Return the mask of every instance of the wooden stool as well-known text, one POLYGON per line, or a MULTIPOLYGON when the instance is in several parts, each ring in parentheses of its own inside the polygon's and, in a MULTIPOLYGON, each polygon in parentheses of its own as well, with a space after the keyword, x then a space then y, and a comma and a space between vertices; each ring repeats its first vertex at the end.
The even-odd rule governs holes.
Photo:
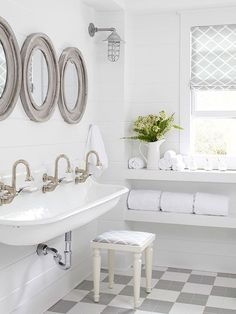
POLYGON ((97 237, 91 241, 91 247, 93 250, 93 269, 94 291, 94 302, 99 302, 100 278, 101 260, 100 249, 108 249, 108 264, 109 284, 109 288, 113 288, 114 278, 114 259, 115 251, 125 251, 133 253, 133 274, 134 296, 134 307, 139 307, 140 291, 141 269, 141 259, 143 251, 145 251, 146 273, 146 292, 150 294, 152 287, 152 261, 153 251, 152 246, 155 239, 155 235, 151 233, 140 232, 132 231, 110 231, 102 234, 97 237))

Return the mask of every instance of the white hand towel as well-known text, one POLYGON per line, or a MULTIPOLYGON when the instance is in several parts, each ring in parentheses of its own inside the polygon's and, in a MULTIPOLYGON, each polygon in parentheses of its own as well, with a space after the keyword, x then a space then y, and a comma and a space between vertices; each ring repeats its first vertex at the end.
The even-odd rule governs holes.
POLYGON ((161 191, 147 190, 131 190, 128 197, 128 208, 134 210, 140 210, 155 211, 159 211, 160 209, 160 203, 161 191))
POLYGON ((163 192, 161 196, 161 200, 160 204, 161 210, 167 212, 186 213, 193 213, 194 200, 194 196, 193 194, 183 193, 163 192))
POLYGON ((208 215, 227 216, 229 213, 229 199, 227 196, 214 194, 202 193, 198 192, 195 196, 194 213, 197 214, 208 215))
POLYGON ((174 157, 176 156, 176 152, 172 150, 167 150, 169 151, 166 151, 164 155, 164 159, 169 161, 174 157))
MULTIPOLYGON (((104 169, 108 168, 108 159, 105 147, 101 133, 99 127, 91 124, 89 128, 88 136, 87 139, 85 155, 86 154, 91 150, 95 150, 98 153, 103 170, 104 169)), ((93 153, 89 158, 89 162, 94 165, 96 165, 96 158, 93 153)))
POLYGON ((129 169, 141 169, 145 167, 145 163, 143 159, 139 157, 132 157, 134 158, 130 158, 128 162, 128 165, 129 169))
POLYGON ((171 168, 171 164, 170 160, 167 160, 163 158, 162 157, 159 161, 159 168, 162 170, 170 170, 171 168))

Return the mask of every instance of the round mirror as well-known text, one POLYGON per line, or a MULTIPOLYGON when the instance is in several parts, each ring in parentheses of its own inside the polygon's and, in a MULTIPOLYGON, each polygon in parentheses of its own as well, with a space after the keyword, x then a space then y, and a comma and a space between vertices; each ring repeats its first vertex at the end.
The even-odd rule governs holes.
POLYGON ((21 98, 24 109, 29 118, 34 121, 39 122, 47 121, 53 113, 59 97, 59 83, 60 79, 58 62, 54 47, 50 39, 46 34, 40 33, 35 33, 28 36, 24 43, 21 51, 23 67, 23 78, 21 92, 21 98))
POLYGON ((4 92, 6 86, 7 76, 7 66, 6 57, 3 45, 2 46, 2 42, 0 42, 0 98, 1 98, 4 92))
POLYGON ((87 73, 85 63, 81 53, 77 48, 73 47, 67 47, 62 53, 60 57, 59 63, 60 73, 61 78, 60 85, 59 108, 63 118, 67 123, 73 124, 77 123, 81 120, 83 115, 85 111, 87 99, 87 73))
POLYGON ((79 92, 79 86, 80 84, 76 68, 76 65, 72 62, 68 62, 65 67, 64 82, 65 100, 67 104, 67 108, 71 111, 74 109, 78 98, 79 92))
POLYGON ((6 119, 10 114, 13 110, 15 106, 18 99, 21 85, 22 69, 19 47, 14 33, 8 23, 4 19, 0 17, 0 120, 6 119))
POLYGON ((37 48, 33 53, 31 57, 29 66, 28 71, 28 82, 30 90, 30 91, 35 102, 39 107, 43 105, 46 99, 46 98, 48 91, 48 80, 49 82, 48 73, 48 69, 46 60, 45 56, 41 50, 37 48))

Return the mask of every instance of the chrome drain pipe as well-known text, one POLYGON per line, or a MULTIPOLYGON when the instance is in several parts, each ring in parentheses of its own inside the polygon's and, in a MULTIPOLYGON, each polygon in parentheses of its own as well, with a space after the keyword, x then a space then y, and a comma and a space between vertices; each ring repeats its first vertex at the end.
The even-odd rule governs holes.
POLYGON ((70 231, 66 233, 65 234, 65 243, 64 258, 64 262, 61 260, 63 259, 61 255, 61 254, 58 253, 57 249, 49 247, 45 244, 42 243, 37 246, 37 250, 36 251, 38 256, 43 256, 50 254, 52 255, 55 261, 55 262, 61 269, 66 270, 70 269, 72 264, 72 259, 71 240, 72 232, 70 231))

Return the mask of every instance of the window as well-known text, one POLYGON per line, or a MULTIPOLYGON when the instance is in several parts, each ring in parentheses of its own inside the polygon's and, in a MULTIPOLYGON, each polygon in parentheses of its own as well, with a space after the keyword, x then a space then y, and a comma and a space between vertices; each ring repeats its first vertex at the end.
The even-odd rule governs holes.
POLYGON ((192 131, 191 152, 199 154, 221 154, 236 155, 236 58, 236 25, 217 25, 213 26, 197 26, 191 28, 191 80, 190 84, 191 90, 191 125, 192 131))

